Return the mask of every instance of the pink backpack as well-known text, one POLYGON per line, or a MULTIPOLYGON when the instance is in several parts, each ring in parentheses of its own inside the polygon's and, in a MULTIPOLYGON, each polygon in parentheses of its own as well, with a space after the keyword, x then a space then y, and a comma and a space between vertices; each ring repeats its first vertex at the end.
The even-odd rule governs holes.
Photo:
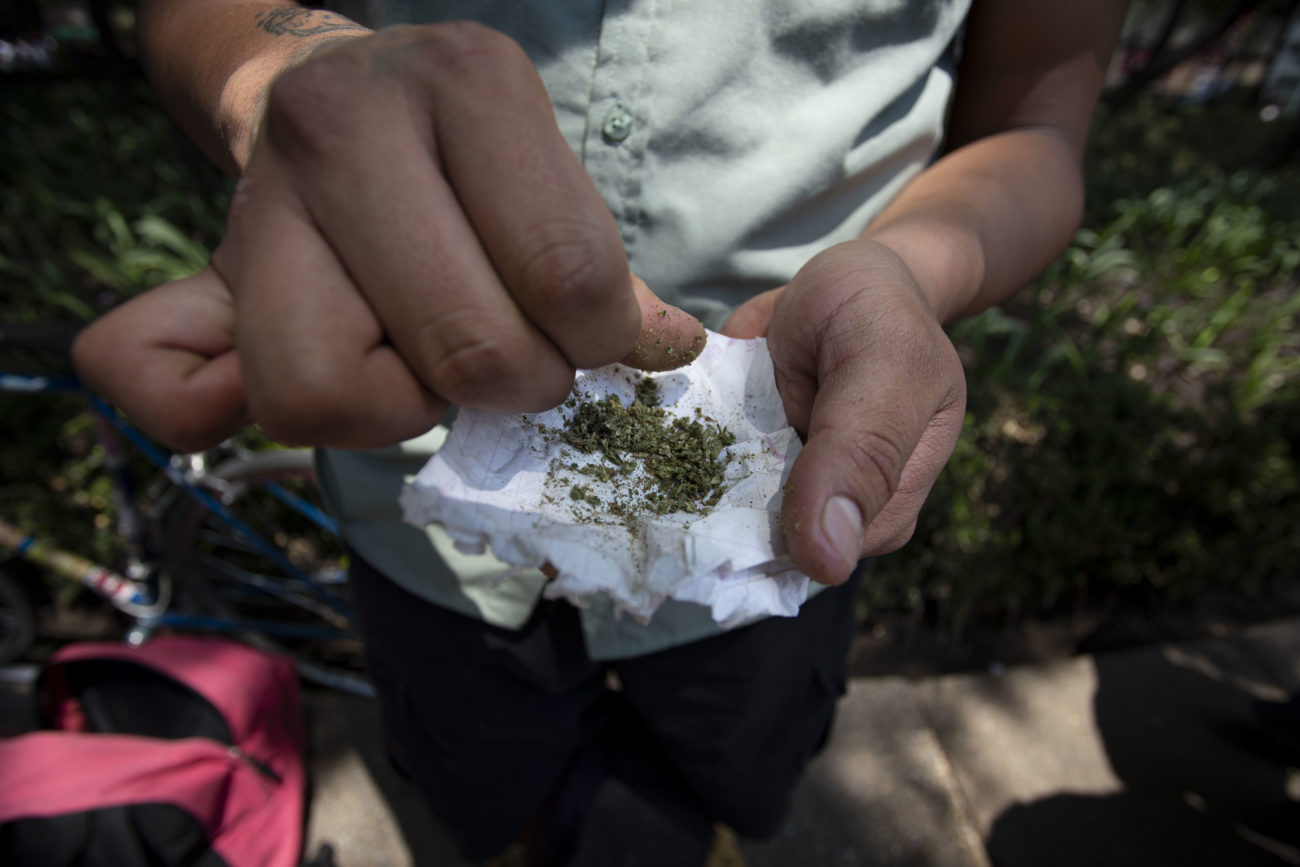
POLYGON ((296 674, 288 661, 226 640, 170 636, 157 638, 137 648, 115 643, 80 643, 57 652, 39 676, 36 694, 39 712, 50 729, 0 740, 0 864, 22 867, 122 867, 170 865, 193 867, 290 867, 298 863, 302 843, 305 776, 303 722, 296 674))

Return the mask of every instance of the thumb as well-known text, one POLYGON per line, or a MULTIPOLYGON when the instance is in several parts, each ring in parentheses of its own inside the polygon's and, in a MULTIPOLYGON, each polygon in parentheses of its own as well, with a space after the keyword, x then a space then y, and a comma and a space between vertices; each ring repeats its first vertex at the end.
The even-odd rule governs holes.
POLYGON ((177 451, 192 452, 215 445, 247 424, 239 365, 233 343, 234 313, 230 293, 216 271, 209 267, 192 276, 163 285, 135 297, 96 320, 79 335, 73 347, 73 362, 86 385, 123 411, 146 432, 177 451))
POLYGON ((937 406, 931 419, 911 422, 891 411, 904 396, 872 398, 850 405, 829 400, 814 410, 811 431, 787 481, 782 517, 784 536, 789 554, 806 574, 822 583, 837 584, 846 581, 861 557, 898 550, 912 537, 921 507, 957 443, 964 416, 964 390, 958 389, 937 406))
POLYGON ((937 323, 917 316, 907 328, 897 319, 887 328, 871 327, 868 316, 851 329, 829 329, 814 352, 816 361, 784 370, 783 391, 791 395, 812 394, 805 445, 790 471, 783 500, 782 525, 788 551, 800 569, 820 583, 837 584, 847 579, 862 555, 888 552, 902 546, 912 534, 920 508, 956 444, 964 419, 965 381, 959 358, 937 323))
POLYGON ((632 284, 641 312, 641 330, 633 350, 622 359, 621 363, 647 371, 665 371, 684 366, 694 360, 703 349, 707 339, 707 334, 701 322, 687 312, 660 300, 637 275, 631 274, 632 284))

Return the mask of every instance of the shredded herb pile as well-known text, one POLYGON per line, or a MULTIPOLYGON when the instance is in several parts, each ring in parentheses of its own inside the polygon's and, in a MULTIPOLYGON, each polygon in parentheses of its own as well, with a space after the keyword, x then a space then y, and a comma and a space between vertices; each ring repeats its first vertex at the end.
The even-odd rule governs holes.
POLYGON ((571 400, 570 406, 576 409, 559 435, 562 442, 585 454, 600 453, 605 463, 567 469, 606 482, 620 475, 629 476, 629 487, 619 486, 627 496, 603 505, 584 485, 573 485, 569 497, 594 505, 602 505, 618 516, 628 517, 637 510, 663 514, 675 512, 702 513, 715 505, 723 492, 724 465, 719 457, 722 450, 735 442, 735 435, 707 418, 671 418, 661 406, 654 380, 645 377, 638 382, 633 402, 626 406, 615 394, 600 400, 571 400), (633 474, 638 465, 644 469, 644 475, 633 479, 633 474))

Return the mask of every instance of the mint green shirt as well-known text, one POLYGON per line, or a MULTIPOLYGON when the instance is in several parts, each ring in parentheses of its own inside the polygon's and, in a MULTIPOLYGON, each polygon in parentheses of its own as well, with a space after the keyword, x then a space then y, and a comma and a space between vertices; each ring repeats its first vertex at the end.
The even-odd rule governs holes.
MULTIPOLYGON (((721 3, 696 0, 457 0, 354 0, 339 7, 373 26, 471 18, 511 35, 529 53, 549 91, 560 129, 601 192, 620 229, 632 268, 664 299, 691 312, 715 330, 738 303, 759 292, 785 284, 813 254, 853 238, 935 154, 953 81, 948 60, 970 0, 730 0, 721 3)), ((474 556, 458 553, 438 528, 418 529, 402 522, 396 498, 401 487, 432 455, 447 432, 440 428, 396 447, 366 452, 323 450, 317 455, 321 485, 348 543, 364 558, 407 590, 442 606, 512 629, 524 624, 540 597, 545 578, 536 571, 516 575, 489 554, 474 556)), ((588 652, 595 659, 629 658, 718 633, 706 607, 668 600, 647 625, 615 617, 603 596, 581 612, 588 652)))

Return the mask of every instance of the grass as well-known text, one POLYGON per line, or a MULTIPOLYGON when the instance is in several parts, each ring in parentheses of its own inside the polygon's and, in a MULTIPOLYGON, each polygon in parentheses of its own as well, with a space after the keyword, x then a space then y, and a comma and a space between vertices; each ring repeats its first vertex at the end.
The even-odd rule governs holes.
POLYGON ((221 237, 230 184, 196 154, 159 110, 142 81, 123 91, 109 83, 86 78, 51 79, 19 78, 0 82, 0 168, 6 176, 0 186, 0 299, 6 319, 25 321, 57 319, 88 320, 120 298, 193 271, 205 264, 208 250, 221 237))

